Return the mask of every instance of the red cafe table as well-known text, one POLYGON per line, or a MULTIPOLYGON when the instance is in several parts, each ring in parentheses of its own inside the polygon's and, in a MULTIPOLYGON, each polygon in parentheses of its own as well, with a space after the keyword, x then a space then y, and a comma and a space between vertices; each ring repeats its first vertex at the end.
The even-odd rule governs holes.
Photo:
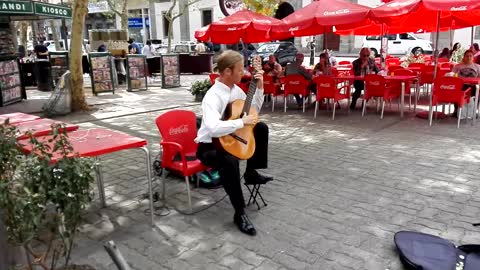
MULTIPOLYGON (((21 122, 13 124, 13 126, 16 126, 19 132, 19 137, 18 135, 17 140, 21 140, 29 138, 25 132, 32 132, 32 136, 35 137, 45 136, 50 134, 52 124, 60 124, 64 122, 55 121, 55 120, 44 118, 34 120, 25 122, 21 122)), ((80 127, 77 125, 65 123, 65 132, 71 132, 76 130, 80 127)))
POLYGON ((40 117, 33 115, 23 113, 19 112, 15 112, 17 113, 4 114, 0 115, 0 124, 2 124, 4 123, 6 119, 10 119, 9 122, 10 124, 14 124, 22 122, 30 121, 35 120, 40 118, 40 117))
MULTIPOLYGON (((152 192, 152 179, 150 166, 151 162, 150 157, 150 153, 147 147, 147 142, 145 139, 134 137, 124 133, 112 130, 101 128, 92 128, 94 129, 83 130, 79 130, 68 133, 68 136, 74 150, 77 153, 82 157, 92 157, 96 160, 95 171, 96 173, 100 199, 103 208, 106 206, 105 194, 103 178, 99 163, 100 159, 99 156, 125 150, 138 148, 144 151, 146 155, 146 169, 147 179, 150 197, 150 212, 152 226, 154 217, 152 192)), ((25 153, 30 153, 34 147, 31 144, 28 139, 19 141, 19 143, 25 153)), ((41 142, 47 142, 54 137, 50 135, 36 138, 41 142)), ((59 156, 51 157, 53 162, 58 161, 59 156)))

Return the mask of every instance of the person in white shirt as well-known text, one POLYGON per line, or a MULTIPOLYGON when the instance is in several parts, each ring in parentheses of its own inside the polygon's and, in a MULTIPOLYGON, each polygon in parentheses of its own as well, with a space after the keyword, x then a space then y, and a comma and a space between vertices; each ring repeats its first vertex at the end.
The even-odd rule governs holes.
POLYGON ((153 52, 152 44, 150 40, 148 40, 142 50, 142 54, 146 56, 146 60, 150 77, 152 77, 152 72, 153 74, 156 70, 155 65, 155 60, 154 58, 155 56, 153 52))
MULTIPOLYGON (((247 162, 247 166, 244 176, 246 183, 265 183, 272 180, 272 178, 261 175, 255 170, 267 168, 268 154, 268 125, 258 121, 257 116, 247 115, 237 120, 222 120, 227 105, 235 100, 246 100, 246 94, 236 84, 240 83, 244 71, 243 56, 237 52, 228 49, 220 55, 217 62, 217 67, 220 75, 213 85, 207 92, 202 102, 202 108, 203 114, 201 126, 195 141, 199 144, 196 157, 204 164, 219 170, 221 180, 225 190, 228 195, 235 210, 234 222, 242 232, 251 235, 256 235, 256 231, 253 225, 245 213, 245 204, 241 186, 240 177, 239 160, 224 150, 214 146, 212 139, 227 135, 247 125, 255 125, 254 132, 256 147, 254 155, 247 162)), ((263 71, 255 73, 254 77, 257 81, 256 91, 251 106, 259 112, 263 103, 263 71)))

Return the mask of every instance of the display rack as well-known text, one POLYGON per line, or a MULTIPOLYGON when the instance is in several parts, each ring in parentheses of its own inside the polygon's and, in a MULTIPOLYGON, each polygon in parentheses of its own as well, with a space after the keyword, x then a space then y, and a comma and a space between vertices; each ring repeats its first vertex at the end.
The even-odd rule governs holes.
POLYGON ((98 93, 109 92, 115 93, 115 87, 113 82, 112 61, 112 57, 110 53, 97 53, 89 53, 89 61, 91 66, 90 71, 91 69, 90 76, 91 76, 92 92, 96 96, 98 93))
POLYGON ((12 33, 10 29, 10 24, 8 18, 9 17, 3 17, 1 18, 0 19, 0 56, 8 56, 15 55, 16 51, 15 52, 15 47, 13 41, 14 39, 12 33))
POLYGON ((22 100, 22 86, 20 78, 19 65, 18 61, 16 56, 0 56, 0 93, 1 91, 0 100, 0 106, 5 106, 22 100))
POLYGON ((146 72, 147 68, 145 55, 134 54, 130 54, 126 56, 127 62, 127 70, 126 68, 127 76, 127 91, 140 90, 148 90, 147 76, 146 72))
POLYGON ((163 54, 161 57, 161 61, 162 83, 162 88, 168 88, 179 87, 180 85, 180 78, 179 59, 179 55, 177 54, 163 54))
POLYGON ((56 84, 62 75, 68 70, 69 70, 69 62, 68 53, 67 51, 61 52, 62 51, 58 51, 54 52, 49 52, 49 60, 51 64, 52 79, 55 84, 56 86, 56 84))

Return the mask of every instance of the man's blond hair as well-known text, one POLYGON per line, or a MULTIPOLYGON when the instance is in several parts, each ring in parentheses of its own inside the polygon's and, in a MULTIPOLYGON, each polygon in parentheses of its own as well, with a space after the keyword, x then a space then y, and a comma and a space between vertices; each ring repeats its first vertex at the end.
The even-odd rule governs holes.
POLYGON ((219 57, 217 61, 217 67, 219 72, 221 73, 226 69, 228 68, 233 69, 234 65, 239 62, 243 63, 244 59, 242 55, 239 53, 235 51, 231 50, 225 50, 219 57))

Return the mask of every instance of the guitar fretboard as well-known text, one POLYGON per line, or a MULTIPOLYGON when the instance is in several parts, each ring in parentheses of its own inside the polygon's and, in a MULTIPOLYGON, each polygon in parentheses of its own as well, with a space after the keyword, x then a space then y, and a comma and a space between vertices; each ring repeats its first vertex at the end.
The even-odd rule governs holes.
POLYGON ((250 110, 252 101, 256 91, 257 80, 256 79, 252 79, 249 86, 249 91, 248 89, 247 95, 242 112, 242 116, 245 112, 246 113, 248 114, 250 110))

